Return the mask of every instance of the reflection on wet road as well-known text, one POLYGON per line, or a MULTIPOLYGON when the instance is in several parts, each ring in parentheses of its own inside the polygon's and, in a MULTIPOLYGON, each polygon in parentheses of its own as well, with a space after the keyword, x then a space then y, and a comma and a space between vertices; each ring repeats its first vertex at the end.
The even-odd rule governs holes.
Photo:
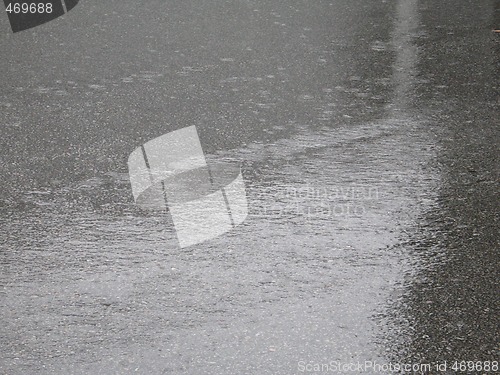
MULTIPOLYGON (((451 92, 427 69, 449 67, 446 55, 435 62, 430 57, 439 47, 428 39, 448 28, 438 16, 429 19, 430 4, 423 0, 381 2, 343 1, 324 3, 238 1, 219 8, 196 1, 140 7, 131 1, 85 2, 68 15, 31 33, 2 36, 0 47, 12 53, 0 62, 6 72, 0 94, 0 118, 5 130, 1 150, 1 288, 0 370, 9 374, 46 373, 298 374, 298 363, 437 360, 443 352, 436 342, 435 351, 424 351, 417 321, 426 335, 442 322, 419 314, 422 294, 426 301, 442 296, 417 289, 433 278, 434 266, 447 258, 446 243, 428 241, 442 215, 461 217, 459 213, 446 211, 450 186, 459 190, 462 182, 451 178, 456 168, 447 169, 456 149, 443 141, 455 127, 448 114, 436 107, 451 108, 454 100, 439 95, 451 92), (125 161, 132 150, 156 136, 196 124, 208 163, 241 163, 247 191, 249 215, 244 224, 214 239, 181 250, 166 213, 144 211, 133 202, 125 161), (84 32, 86 38, 73 47, 71 40, 84 32)), ((497 135, 487 117, 492 111, 479 92, 474 99, 485 115, 482 126, 492 143, 497 135)), ((497 236, 484 224, 495 207, 487 206, 484 217, 462 225, 484 228, 493 247, 497 236)), ((492 164, 484 164, 485 200, 494 197, 493 175, 487 174, 492 164)), ((479 302, 489 327, 494 326, 494 303, 485 307, 479 302)), ((480 7, 484 18, 493 9, 487 3, 480 7)), ((484 83, 494 76, 485 63, 484 83)), ((494 274, 495 263, 493 258, 484 280, 494 274)), ((486 294, 494 295, 495 286, 489 282, 486 294)), ((491 144, 487 156, 494 158, 497 152, 491 144)), ((467 351, 467 344, 452 349, 467 351)), ((454 259, 461 265, 460 250, 454 259)))
MULTIPOLYGON (((427 212, 418 229, 404 245, 415 260, 414 275, 407 289, 395 304, 395 319, 400 326, 399 334, 408 338, 406 343, 394 352, 412 362, 475 361, 474 365, 500 359, 499 318, 500 314, 499 285, 497 277, 499 266, 499 160, 498 91, 498 57, 499 40, 490 31, 498 25, 499 8, 497 3, 495 14, 494 2, 486 2, 479 7, 469 4, 461 4, 460 11, 453 11, 457 3, 445 2, 436 7, 429 1, 422 1, 420 5, 421 24, 432 25, 439 21, 438 27, 427 27, 425 42, 419 43, 420 57, 418 72, 426 81, 419 89, 420 100, 416 103, 417 109, 425 103, 427 112, 439 129, 439 153, 436 161, 440 171, 440 187, 435 205, 427 212)), ((467 371, 472 373, 480 370, 468 363, 467 371)))

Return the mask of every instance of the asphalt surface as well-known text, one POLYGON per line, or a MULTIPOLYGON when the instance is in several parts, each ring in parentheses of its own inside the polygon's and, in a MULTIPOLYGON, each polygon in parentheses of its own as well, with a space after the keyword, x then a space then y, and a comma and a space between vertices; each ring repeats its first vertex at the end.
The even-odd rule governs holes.
MULTIPOLYGON (((0 141, 0 374, 271 374, 334 373, 337 364, 432 364, 433 368, 400 373, 454 373, 453 361, 499 361, 498 219, 499 143, 498 89, 499 69, 498 4, 492 0, 305 1, 108 1, 82 0, 69 14, 35 28, 12 34, 6 17, 0 17, 0 124, 3 132, 0 141), (242 168, 250 214, 243 224, 217 238, 181 249, 167 213, 142 209, 134 203, 126 161, 133 150, 153 138, 195 124, 209 164, 228 163, 242 168), (446 360, 447 371, 435 370, 446 360)), ((364 366, 349 373, 391 373, 364 366)))

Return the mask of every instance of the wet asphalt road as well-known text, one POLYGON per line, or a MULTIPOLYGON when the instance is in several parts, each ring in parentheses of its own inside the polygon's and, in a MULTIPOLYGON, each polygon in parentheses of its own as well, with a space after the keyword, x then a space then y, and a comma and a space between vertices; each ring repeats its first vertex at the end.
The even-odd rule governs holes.
POLYGON ((0 141, 0 284, 0 374, 305 374, 305 365, 375 361, 382 364, 499 360, 498 215, 498 76, 499 37, 491 32, 499 16, 494 2, 409 0, 387 1, 323 1, 147 2, 86 0, 62 18, 17 34, 10 34, 6 17, 0 18, 0 122, 3 132, 0 141), (132 150, 157 136, 195 124, 209 163, 227 162, 242 166, 250 212, 244 224, 221 237, 181 250, 165 213, 143 211, 133 203, 126 162, 132 150))

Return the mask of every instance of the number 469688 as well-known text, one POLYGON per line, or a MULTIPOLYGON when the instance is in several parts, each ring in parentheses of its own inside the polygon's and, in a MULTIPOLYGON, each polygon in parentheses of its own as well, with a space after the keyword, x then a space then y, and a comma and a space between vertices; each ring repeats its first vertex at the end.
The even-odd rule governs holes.
POLYGON ((53 9, 52 3, 9 3, 5 11, 9 13, 20 14, 25 14, 29 13, 32 14, 39 13, 37 14, 46 13, 52 13, 53 9))
POLYGON ((451 369, 457 372, 493 372, 497 373, 499 368, 498 361, 456 361, 452 363, 451 369))

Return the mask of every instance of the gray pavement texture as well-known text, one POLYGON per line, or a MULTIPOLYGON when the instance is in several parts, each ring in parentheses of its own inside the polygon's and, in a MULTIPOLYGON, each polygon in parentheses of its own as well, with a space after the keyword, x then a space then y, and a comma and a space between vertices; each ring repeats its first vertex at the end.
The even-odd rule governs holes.
MULTIPOLYGON (((335 373, 335 363, 424 364, 448 363, 446 371, 424 369, 399 373, 458 373, 450 367, 456 361, 499 361, 499 325, 499 51, 499 7, 496 1, 441 0, 219 1, 177 1, 85 0, 65 15, 38 27, 13 34, 6 16, 0 17, 0 335, 0 374, 276 374, 335 373), (181 249, 168 213, 143 209, 134 203, 127 167, 129 153, 153 138, 195 124, 209 164, 228 163, 242 168, 250 214, 242 225, 214 239, 181 249)), ((367 367, 344 373, 391 373, 367 367)))

